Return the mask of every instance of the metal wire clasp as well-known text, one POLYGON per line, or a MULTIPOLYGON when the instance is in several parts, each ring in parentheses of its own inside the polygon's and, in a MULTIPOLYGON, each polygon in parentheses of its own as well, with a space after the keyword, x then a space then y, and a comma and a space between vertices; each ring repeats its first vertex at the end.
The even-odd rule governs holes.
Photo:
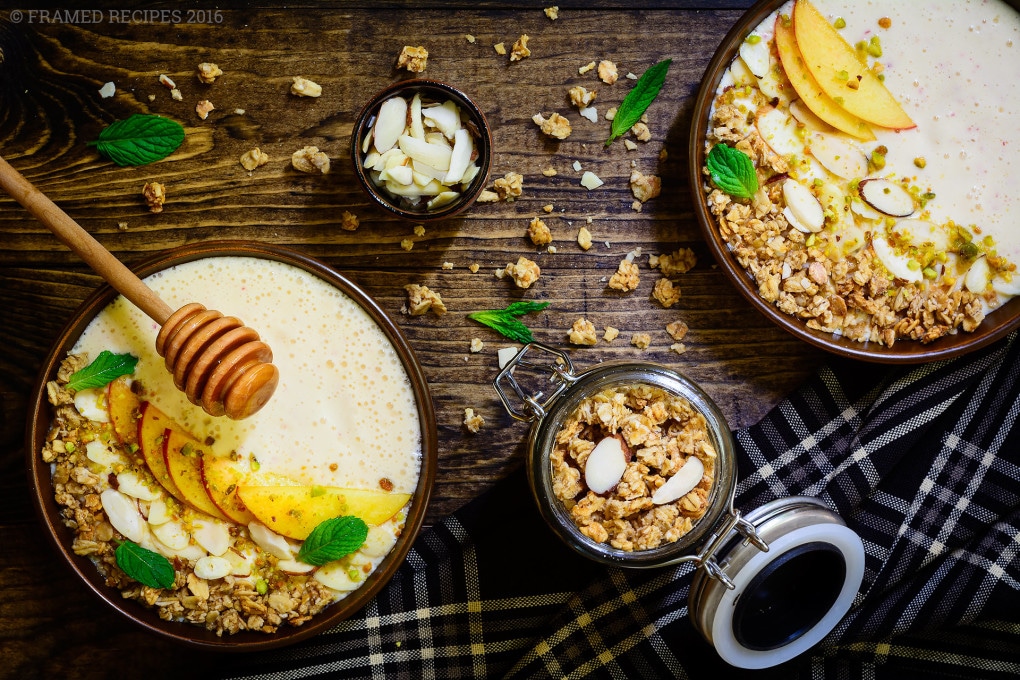
MULTIPOLYGON (((493 385, 508 413, 517 420, 525 422, 532 422, 545 416, 548 405, 578 379, 573 374, 574 368, 569 356, 564 352, 539 343, 529 343, 522 348, 504 367, 494 380, 493 385), (548 373, 548 381, 556 384, 551 394, 543 400, 543 391, 537 391, 533 394, 529 394, 516 378, 514 372, 519 367, 525 367, 539 374, 548 373), (526 361, 525 357, 536 352, 542 352, 554 358, 549 361, 526 361), (513 401, 512 396, 523 402, 523 407, 513 401), (512 390, 513 395, 507 394, 506 385, 512 390)), ((546 358, 539 355, 539 359, 546 358)))
POLYGON ((729 590, 733 590, 736 586, 715 560, 715 554, 731 536, 731 532, 735 531, 744 537, 744 542, 751 544, 763 552, 769 552, 769 546, 758 534, 754 525, 741 516, 740 512, 731 508, 730 512, 726 515, 723 523, 717 527, 693 561, 700 566, 704 567, 709 576, 718 580, 729 590))

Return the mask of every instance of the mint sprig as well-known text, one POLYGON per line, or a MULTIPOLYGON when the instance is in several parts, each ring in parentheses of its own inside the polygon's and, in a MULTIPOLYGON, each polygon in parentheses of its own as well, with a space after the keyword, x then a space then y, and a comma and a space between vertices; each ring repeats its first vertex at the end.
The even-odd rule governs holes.
POLYGON ((337 560, 359 549, 367 539, 368 527, 363 520, 355 516, 342 516, 323 521, 311 532, 302 545, 298 555, 300 561, 315 566, 321 566, 329 562, 337 560))
POLYGON ((518 317, 528 313, 541 311, 548 307, 548 302, 517 301, 500 310, 489 310, 471 313, 466 316, 471 319, 496 330, 509 339, 526 344, 534 341, 531 331, 518 317))
POLYGON ((112 123, 101 132, 98 139, 88 144, 97 148, 100 153, 119 166, 138 166, 161 160, 175 151, 184 141, 185 133, 183 126, 171 119, 151 114, 135 114, 126 119, 112 123))
POLYGON ((668 69, 671 63, 671 59, 666 59, 649 68, 638 80, 632 90, 628 93, 619 107, 612 123, 610 136, 605 143, 607 147, 617 138, 626 133, 633 125, 637 123, 663 87, 668 69))
POLYGON ((66 387, 73 391, 102 387, 121 376, 132 374, 139 358, 129 354, 114 354, 108 350, 103 350, 89 365, 71 375, 66 387))
POLYGON ((759 187, 757 175, 753 164, 750 158, 742 152, 725 144, 718 144, 712 148, 707 157, 706 162, 712 180, 721 190, 734 197, 748 199, 754 196, 759 187))
POLYGON ((172 587, 175 582, 175 572, 173 567, 166 557, 143 547, 132 541, 128 540, 120 544, 115 551, 115 559, 118 566, 131 578, 149 587, 166 589, 172 587))

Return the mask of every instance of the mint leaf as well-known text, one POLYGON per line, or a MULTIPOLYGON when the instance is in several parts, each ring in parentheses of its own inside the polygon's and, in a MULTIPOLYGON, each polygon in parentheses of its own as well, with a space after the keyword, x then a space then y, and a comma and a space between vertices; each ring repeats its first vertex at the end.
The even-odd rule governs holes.
POLYGON ((725 144, 718 144, 709 151, 706 163, 711 175, 712 181, 723 191, 735 197, 747 199, 752 197, 759 190, 758 180, 754 166, 750 158, 742 152, 725 144))
POLYGON ((298 555, 300 561, 316 566, 320 566, 343 557, 359 549, 367 539, 368 527, 363 520, 355 516, 343 516, 326 520, 319 524, 304 541, 298 555))
POLYGON ((119 166, 137 166, 160 160, 174 152, 183 142, 185 135, 184 128, 177 122, 168 118, 150 114, 135 114, 126 119, 114 122, 101 132, 98 140, 88 143, 97 147, 98 151, 119 166))
POLYGON ((526 344, 535 341, 529 328, 515 317, 529 313, 541 311, 548 307, 548 302, 539 303, 530 301, 517 301, 500 310, 489 310, 471 313, 466 316, 471 319, 496 330, 509 339, 526 344))
POLYGON ((67 388, 73 391, 80 391, 85 389, 103 387, 118 377, 133 373, 138 358, 130 354, 115 354, 105 349, 86 367, 72 374, 67 384, 67 388))
POLYGON ((672 59, 666 59, 649 68, 638 80, 633 89, 628 93, 619 107, 612 122, 610 138, 604 143, 607 147, 618 137, 626 133, 633 125, 637 123, 660 91, 665 81, 666 75, 672 59))
POLYGON ((123 541, 114 552, 117 565, 131 578, 147 586, 154 588, 169 588, 173 586, 175 581, 175 571, 170 562, 162 555, 142 547, 131 541, 123 541))

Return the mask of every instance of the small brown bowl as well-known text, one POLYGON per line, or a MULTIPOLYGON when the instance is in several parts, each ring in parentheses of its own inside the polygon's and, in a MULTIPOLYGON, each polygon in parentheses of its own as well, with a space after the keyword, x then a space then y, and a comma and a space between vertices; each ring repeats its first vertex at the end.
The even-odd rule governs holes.
MULTIPOLYGON (((707 205, 703 171, 706 158, 706 139, 713 101, 722 78, 746 36, 771 13, 783 5, 786 0, 761 0, 748 10, 728 32, 706 69, 695 104, 688 148, 688 171, 696 219, 712 254, 727 277, 748 302, 778 326, 795 336, 821 349, 840 356, 883 364, 914 364, 956 357, 988 345, 1003 337, 1020 325, 1020 298, 1015 298, 988 314, 975 333, 958 332, 927 344, 909 340, 899 340, 891 347, 874 343, 861 343, 842 336, 810 329, 801 321, 782 312, 759 296, 757 285, 751 276, 737 261, 719 232, 718 226, 707 205)), ((1007 4, 1020 9, 1020 0, 1007 0, 1007 4)))
POLYGON ((438 454, 437 431, 433 404, 424 374, 411 348, 399 329, 376 302, 353 283, 323 264, 298 252, 274 245, 232 241, 217 241, 184 246, 164 252, 134 267, 133 271, 142 278, 175 265, 209 257, 234 256, 255 257, 284 263, 303 270, 336 287, 363 308, 392 344, 411 382, 421 425, 421 464, 419 477, 404 528, 391 551, 360 587, 345 598, 331 605, 300 627, 282 626, 273 634, 246 631, 220 637, 200 626, 161 620, 155 610, 123 598, 117 589, 108 586, 93 562, 72 552, 72 535, 61 519, 60 508, 55 501, 50 468, 40 455, 51 420, 51 408, 47 400, 46 383, 55 377, 59 365, 91 320, 116 297, 116 291, 105 285, 84 302, 63 330, 47 357, 32 396, 27 427, 27 468, 35 506, 46 533, 62 558, 86 586, 111 608, 148 632, 194 648, 228 652, 256 651, 288 645, 326 630, 358 611, 378 593, 402 563, 423 523, 435 476, 438 454))
POLYGON ((404 219, 420 222, 441 220, 461 213, 471 206, 486 185, 491 162, 493 145, 491 131, 483 113, 468 96, 454 86, 440 81, 428 79, 414 79, 394 83, 375 95, 364 107, 356 118, 351 138, 351 157, 356 175, 363 189, 372 200, 388 212, 404 219), (401 96, 409 100, 417 93, 421 93, 423 99, 434 101, 452 100, 466 114, 473 128, 479 171, 459 197, 450 203, 429 211, 423 202, 420 206, 413 206, 376 185, 363 163, 364 156, 363 145, 378 116, 379 108, 383 102, 395 96, 401 96))

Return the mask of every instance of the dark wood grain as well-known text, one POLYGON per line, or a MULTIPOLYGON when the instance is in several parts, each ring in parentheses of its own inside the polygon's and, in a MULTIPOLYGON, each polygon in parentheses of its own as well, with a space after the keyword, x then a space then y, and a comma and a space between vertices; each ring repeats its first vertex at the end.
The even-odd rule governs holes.
MULTIPOLYGON (((819 353, 773 327, 748 306, 717 271, 693 221, 684 154, 694 94, 711 53, 747 3, 690 2, 671 8, 652 3, 563 3, 559 21, 548 21, 537 4, 472 3, 432 10, 400 1, 286 11, 259 4, 221 4, 223 21, 215 24, 14 23, 0 11, 0 153, 109 249, 129 264, 164 248, 211 239, 250 239, 287 245, 320 259, 357 282, 398 320, 425 369, 437 409, 442 459, 428 521, 435 522, 487 488, 521 463, 526 427, 506 416, 491 386, 500 336, 466 319, 466 312, 502 306, 517 298, 548 300, 549 311, 531 320, 538 341, 564 346, 566 330, 579 315, 624 331, 615 342, 572 352, 580 368, 608 359, 638 357, 675 366, 703 385, 735 428, 753 423, 823 362, 819 353), (512 170, 525 175, 525 194, 514 203, 476 206, 463 217, 429 227, 408 253, 399 246, 413 228, 372 207, 356 185, 346 152, 354 115, 372 93, 400 77, 392 65, 403 44, 424 44, 430 52, 427 75, 454 83, 474 97, 495 130, 494 178, 512 170), (619 141, 606 150, 607 121, 591 124, 573 115, 575 133, 556 145, 542 138, 530 117, 540 111, 568 112, 567 86, 598 86, 593 74, 578 76, 578 66, 606 57, 637 74, 666 56, 674 59, 667 85, 649 111, 653 141, 629 152, 619 141), (87 146, 109 122, 138 112, 163 114, 184 122, 188 132, 183 148, 162 162, 139 168, 117 168, 87 146), (605 281, 626 253, 640 246, 645 254, 669 252, 683 245, 695 249, 700 261, 682 280, 683 299, 669 311, 649 299, 656 277, 643 263, 640 288, 627 296, 606 290, 605 281), (440 291, 451 312, 443 317, 402 317, 403 285, 422 282, 440 291), (324 178, 301 175, 288 166, 291 152, 312 143, 331 155, 334 170, 324 178), (663 194, 635 213, 627 181, 632 165, 663 177, 663 194), (543 276, 526 292, 492 274, 521 254, 539 261, 543 276), (528 221, 550 202, 556 209, 547 217, 558 253, 537 252, 524 236, 528 221), (512 43, 522 32, 531 35, 532 58, 511 65, 492 50, 494 42, 512 43), (139 192, 149 179, 166 183, 169 200, 162 215, 149 214, 139 192), (686 355, 671 354, 664 325, 680 317, 690 325, 686 355), (306 75, 324 86, 321 99, 298 99, 286 93, 293 75, 306 75), (239 167, 238 156, 256 144, 271 155, 272 163, 250 174, 239 167), (216 61, 226 73, 210 87, 196 81, 195 64, 216 61), (464 407, 472 407, 487 420, 482 432, 471 436, 461 425, 464 407), (574 160, 607 182, 592 193, 579 186, 574 160), (597 245, 585 253, 575 243, 576 231, 589 217, 597 245), (362 219, 356 233, 339 230, 338 212, 349 209, 362 219), (176 103, 156 80, 161 72, 176 80, 185 99, 176 103), (635 331, 651 332, 653 346, 641 353, 628 343, 635 331), (205 122, 196 118, 193 105, 206 97, 218 107, 205 122), (103 100, 96 90, 112 79, 118 96, 103 100), (487 342, 479 355, 467 351, 472 336, 487 342), (559 174, 545 178, 540 170, 551 165, 559 174)), ((113 617, 75 582, 40 537, 25 477, 24 424, 27 401, 48 348, 80 302, 102 282, 12 200, 0 196, 0 515, 0 675, 11 677, 166 676, 177 671, 213 675, 230 660, 180 654, 113 617)), ((614 87, 599 86, 599 113, 620 102, 632 82, 623 78, 614 87)), ((172 8, 176 3, 123 3, 123 7, 172 8)))

